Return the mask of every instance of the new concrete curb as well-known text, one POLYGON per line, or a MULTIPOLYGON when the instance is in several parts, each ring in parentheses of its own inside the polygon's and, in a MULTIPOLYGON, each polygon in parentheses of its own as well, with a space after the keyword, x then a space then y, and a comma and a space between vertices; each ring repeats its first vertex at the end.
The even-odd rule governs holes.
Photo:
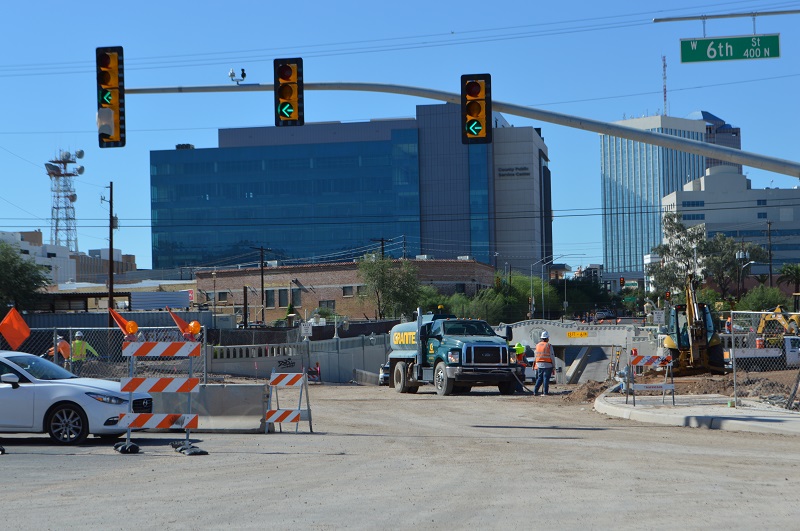
POLYGON ((728 406, 730 398, 722 395, 676 395, 676 406, 671 405, 671 397, 667 397, 665 406, 661 397, 645 396, 636 397, 637 404, 634 408, 631 397, 626 405, 624 395, 612 397, 610 390, 600 395, 594 402, 595 410, 602 414, 641 422, 674 426, 789 435, 800 436, 800 414, 776 408, 771 409, 762 404, 744 400, 741 406, 734 408, 728 406))

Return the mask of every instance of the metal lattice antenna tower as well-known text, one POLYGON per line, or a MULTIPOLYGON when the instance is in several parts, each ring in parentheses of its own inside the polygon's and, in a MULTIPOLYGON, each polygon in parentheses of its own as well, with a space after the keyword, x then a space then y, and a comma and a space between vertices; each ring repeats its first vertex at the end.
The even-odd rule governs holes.
POLYGON ((662 115, 666 116, 668 115, 667 108, 667 68, 666 57, 662 55, 662 69, 663 91, 663 106, 662 115))
POLYGON ((77 200, 77 195, 74 188, 74 177, 84 173, 84 167, 79 165, 69 169, 69 164, 76 164, 76 159, 81 159, 84 155, 83 150, 76 150, 75 154, 64 150, 55 158, 44 164, 51 182, 52 203, 51 214, 51 231, 50 244, 55 245, 64 245, 72 252, 78 252, 78 247, 74 204, 77 200))

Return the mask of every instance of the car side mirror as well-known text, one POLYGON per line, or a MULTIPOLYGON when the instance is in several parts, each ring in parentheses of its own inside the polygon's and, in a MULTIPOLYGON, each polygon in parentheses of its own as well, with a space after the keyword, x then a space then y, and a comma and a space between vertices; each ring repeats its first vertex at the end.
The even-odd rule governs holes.
POLYGON ((18 375, 12 373, 3 374, 0 378, 0 380, 3 383, 11 384, 12 388, 15 389, 19 388, 19 379, 18 375))
POLYGON ((513 332, 511 326, 506 326, 505 331, 505 336, 504 336, 507 341, 510 342, 513 340, 513 332))

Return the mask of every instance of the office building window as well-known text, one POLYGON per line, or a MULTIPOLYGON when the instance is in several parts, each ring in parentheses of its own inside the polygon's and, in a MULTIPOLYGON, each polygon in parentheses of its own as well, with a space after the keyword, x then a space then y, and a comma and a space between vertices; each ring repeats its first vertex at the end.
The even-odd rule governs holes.
POLYGON ((704 207, 704 201, 700 200, 701 201, 682 201, 682 207, 704 207))
POLYGON ((760 219, 767 219, 767 213, 765 212, 760 212, 757 214, 757 218, 760 219))
POLYGON ((323 301, 319 301, 319 308, 322 309, 327 309, 332 311, 335 312, 335 300, 321 300, 323 301))
POLYGON ((273 290, 265 290, 265 301, 266 307, 270 308, 274 308, 275 306, 275 291, 273 290))
POLYGON ((703 220, 705 219, 705 215, 703 214, 683 214, 682 219, 688 221, 703 220))
POLYGON ((343 297, 352 297, 354 293, 354 291, 353 286, 343 286, 342 291, 343 297))
POLYGON ((757 201, 757 206, 766 206, 767 204, 767 200, 765 199, 760 199, 758 200, 757 201))
POLYGON ((288 289, 282 289, 278 290, 278 303, 279 307, 288 307, 288 289))

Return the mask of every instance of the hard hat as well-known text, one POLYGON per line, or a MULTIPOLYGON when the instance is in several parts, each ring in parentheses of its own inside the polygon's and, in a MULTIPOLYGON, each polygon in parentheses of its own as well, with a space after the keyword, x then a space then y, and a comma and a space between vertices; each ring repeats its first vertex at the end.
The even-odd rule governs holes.
POLYGON ((525 351, 525 347, 520 343, 518 342, 514 347, 515 350, 517 354, 520 354, 524 352, 525 351))
POLYGON ((540 338, 543 339, 549 339, 549 334, 547 331, 543 331, 541 334, 540 338))
POLYGON ((81 331, 77 331, 75 335, 76 339, 78 337, 83 337, 83 333, 81 331))

